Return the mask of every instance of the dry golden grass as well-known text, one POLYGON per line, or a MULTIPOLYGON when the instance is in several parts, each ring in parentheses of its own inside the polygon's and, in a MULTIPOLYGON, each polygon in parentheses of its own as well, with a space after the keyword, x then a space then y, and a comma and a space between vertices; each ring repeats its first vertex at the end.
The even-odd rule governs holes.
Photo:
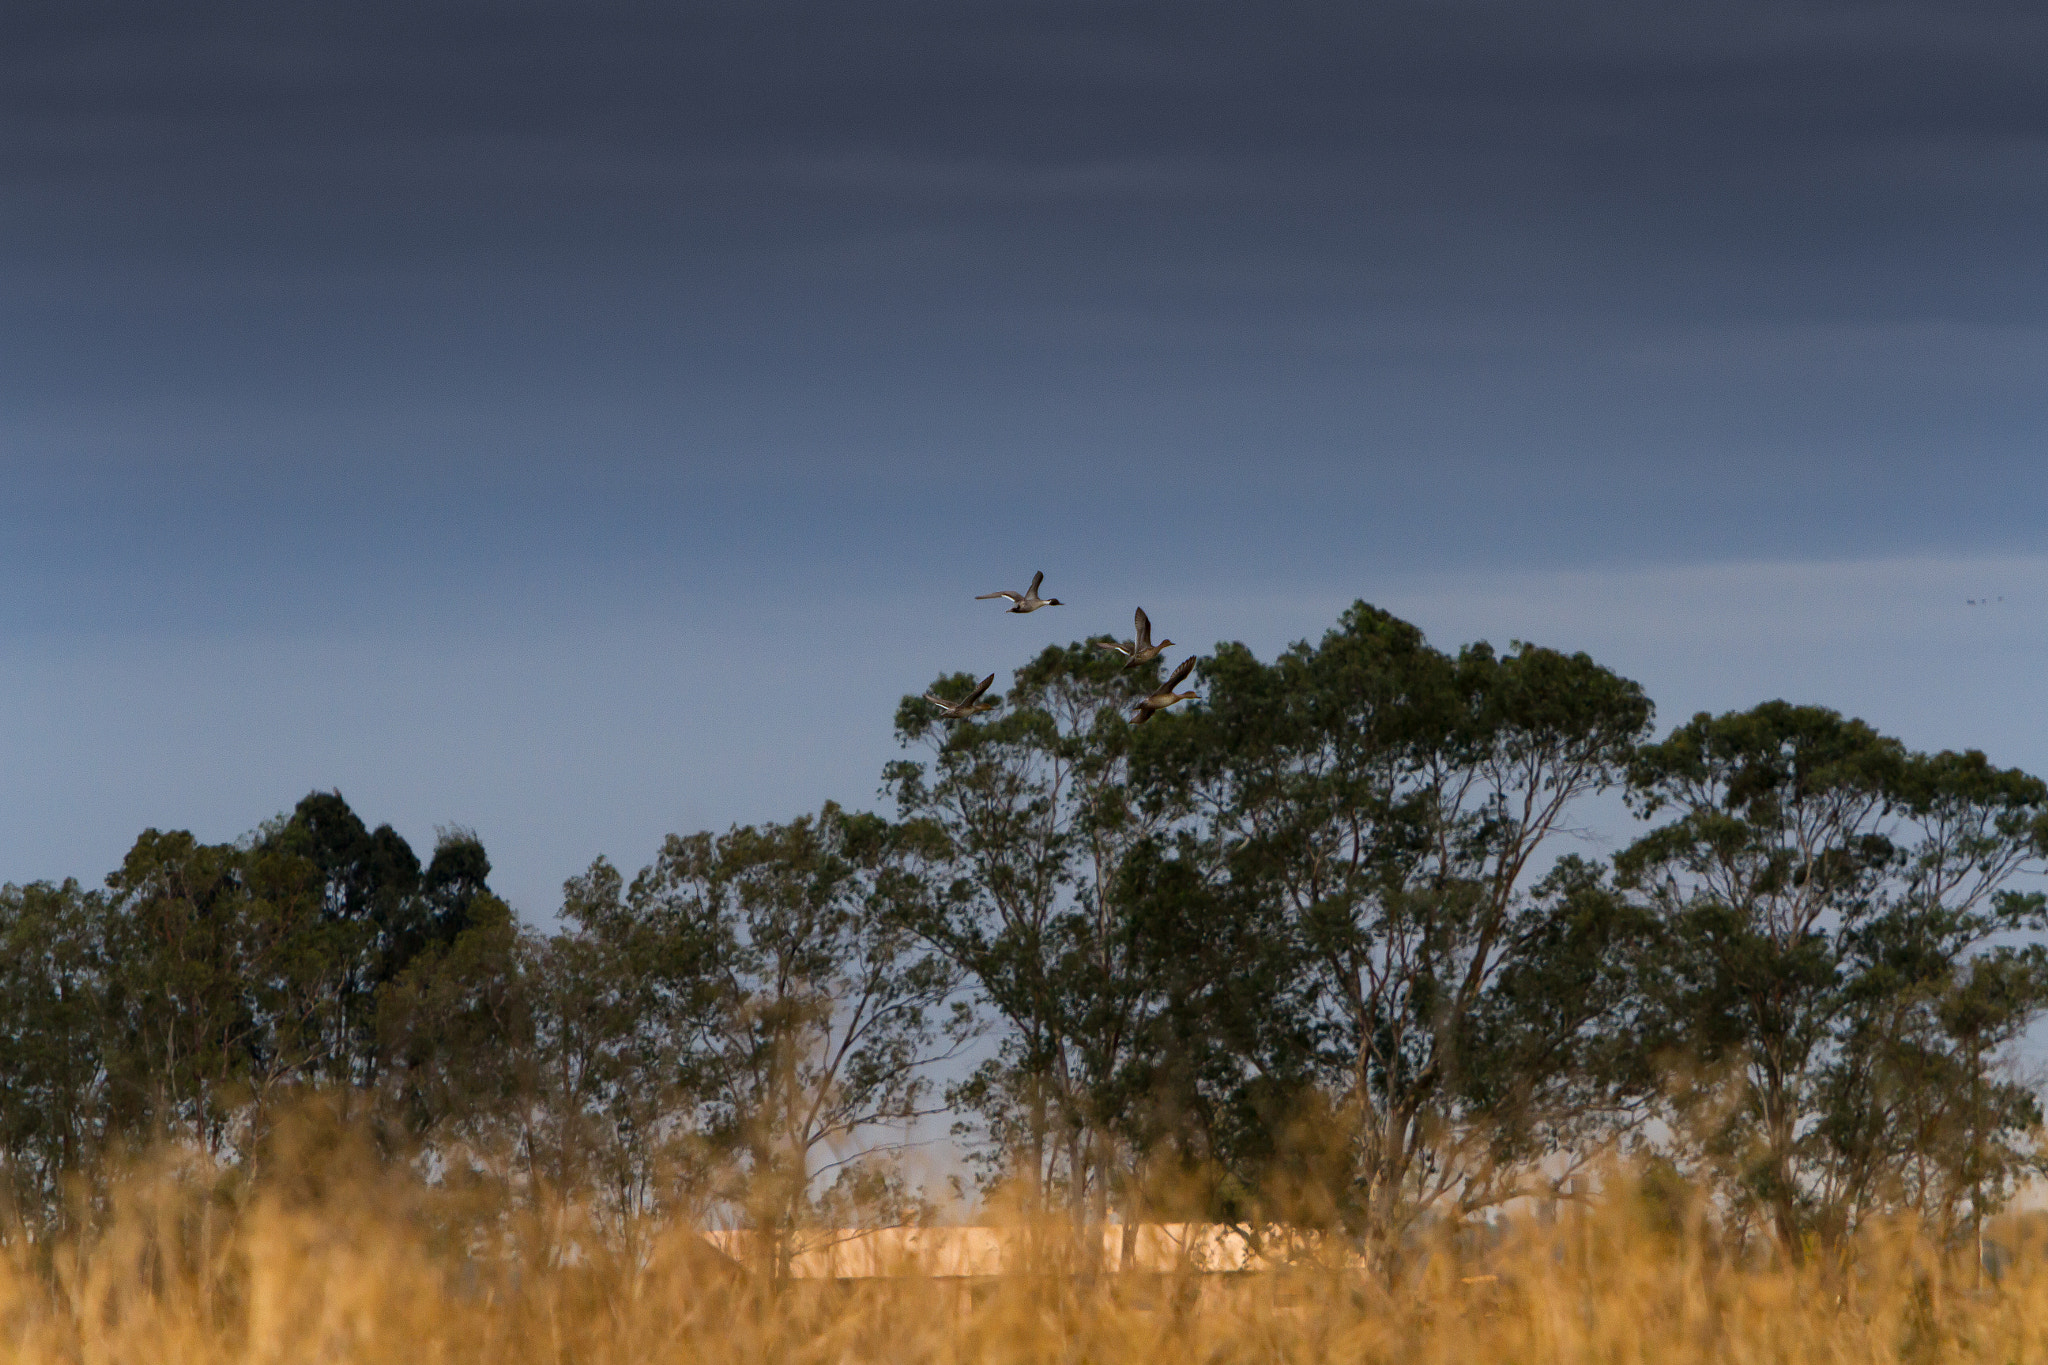
POLYGON ((12 1236, 0 1265, 0 1351, 7 1360, 150 1365, 332 1362, 705 1362, 1076 1363, 1329 1362, 1843 1362, 2048 1360, 2048 1282, 2038 1248, 2026 1248, 1996 1284, 1976 1285, 1967 1267, 1904 1230, 1866 1239, 1852 1260, 1795 1268, 1730 1261, 1709 1237, 1653 1216, 1644 1202, 1625 1195, 1551 1226, 1518 1226, 1483 1248, 1471 1240, 1418 1249, 1391 1284, 1353 1272, 1133 1279, 1022 1275, 976 1285, 913 1279, 759 1286, 720 1263, 688 1227, 639 1228, 631 1254, 608 1248, 572 1218, 493 1208, 486 1194, 425 1190, 352 1154, 347 1144, 313 1145, 274 1159, 261 1180, 160 1161, 113 1182, 90 1230, 43 1245, 12 1236))

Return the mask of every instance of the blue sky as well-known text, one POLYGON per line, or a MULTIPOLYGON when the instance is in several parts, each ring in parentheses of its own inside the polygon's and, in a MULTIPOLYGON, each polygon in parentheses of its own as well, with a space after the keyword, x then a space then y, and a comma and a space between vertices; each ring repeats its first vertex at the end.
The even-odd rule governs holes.
POLYGON ((104 873, 146 824, 232 838, 319 786, 426 845, 441 822, 475 827, 517 907, 545 919, 562 881, 600 852, 637 867, 665 833, 873 801, 895 699, 942 672, 1008 670, 1045 642, 1123 627, 1139 602, 1178 641, 1245 640, 1268 654, 1363 597, 1411 617, 1441 644, 1520 638, 1581 649, 1647 684, 1664 720, 1783 695, 1860 713, 1918 746, 1969 745, 2048 771, 2036 700, 2048 626, 2047 391, 2048 19, 2026 5, 1327 4, 434 4, 332 7, 20 5, 0 26, 0 874, 6 880, 104 873), (1069 607, 1014 619, 970 599, 1041 569, 1069 607))

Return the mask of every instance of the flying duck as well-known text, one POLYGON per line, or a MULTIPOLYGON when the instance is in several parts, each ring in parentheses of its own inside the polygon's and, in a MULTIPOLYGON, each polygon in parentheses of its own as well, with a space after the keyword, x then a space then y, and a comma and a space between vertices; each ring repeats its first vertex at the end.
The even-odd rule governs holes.
POLYGON ((1125 642, 1098 642, 1098 647, 1125 655, 1127 660, 1122 668, 1126 669, 1157 659, 1164 649, 1176 643, 1169 639, 1162 640, 1155 646, 1151 641, 1149 619, 1141 607, 1136 610, 1134 619, 1135 631, 1133 640, 1125 642))
POLYGON ((1196 659, 1192 656, 1181 662, 1166 682, 1151 694, 1138 700, 1131 720, 1131 724, 1143 724, 1156 712, 1164 709, 1181 700, 1192 699, 1198 695, 1194 692, 1178 693, 1173 690, 1188 674, 1194 665, 1196 659))
POLYGON ((956 702, 950 701, 928 692, 923 694, 923 698, 938 707, 940 712, 939 719, 950 721, 965 720, 978 713, 995 709, 997 703, 977 701, 993 681, 995 674, 991 673, 964 698, 956 702))
POLYGON ((975 600, 1006 599, 1013 603, 1008 612, 1020 614, 1032 612, 1044 606, 1064 605, 1059 599, 1043 599, 1038 596, 1038 590, 1044 575, 1040 570, 1035 574, 1027 591, 1021 595, 1013 592, 1001 591, 977 596, 975 600))

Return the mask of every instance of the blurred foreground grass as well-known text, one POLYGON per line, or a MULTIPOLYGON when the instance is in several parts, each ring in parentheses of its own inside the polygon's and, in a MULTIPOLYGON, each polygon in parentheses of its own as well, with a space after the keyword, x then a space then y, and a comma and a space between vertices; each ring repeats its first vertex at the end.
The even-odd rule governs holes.
POLYGON ((905 1278, 765 1284, 716 1256, 689 1226, 647 1225, 600 1235, 569 1207, 508 1200, 484 1186, 430 1189, 345 1142, 310 1142, 276 1152, 258 1178, 175 1157, 146 1162, 100 1186, 77 1231, 46 1238, 10 1233, 0 1267, 0 1358, 29 1362, 589 1362, 1226 1362, 1840 1362, 2048 1360, 2048 1285, 2039 1245, 2015 1247, 1996 1282, 1974 1274, 1970 1263, 1902 1227, 1801 1267, 1731 1255, 1695 1217, 1627 1191, 1549 1224, 1512 1224, 1492 1235, 1417 1244, 1389 1278, 1351 1270, 1137 1277, 1024 1274, 971 1282, 905 1278))

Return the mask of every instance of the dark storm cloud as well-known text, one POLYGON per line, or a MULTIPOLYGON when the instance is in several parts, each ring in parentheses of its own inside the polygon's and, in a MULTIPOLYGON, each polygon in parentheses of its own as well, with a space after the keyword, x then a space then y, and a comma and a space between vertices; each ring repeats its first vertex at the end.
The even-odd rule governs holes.
POLYGON ((12 0, 0 10, 0 653, 11 782, 5 878, 94 873, 147 823, 231 838, 311 787, 335 787, 418 840, 440 818, 477 824, 529 913, 600 847, 635 866, 666 832, 871 799, 895 699, 952 667, 1007 668, 1036 647, 970 596, 1046 569, 1073 635, 1127 624, 1135 600, 1193 644, 1240 637, 1269 652, 1362 594, 1404 611, 1447 645, 1481 633, 1591 648, 1675 707, 1741 705, 1784 688, 1847 706, 1933 677, 1920 710, 2005 760, 2038 659, 1960 644, 1941 602, 2038 583, 2048 424, 2048 10, 2034 3, 1100 2, 609 3, 12 0), (1415 585, 1433 568, 1468 586, 1465 608, 1415 585), (1697 561, 1836 559, 1812 571, 1697 561), (1933 574, 1913 554, 1972 558, 1933 574))
MULTIPOLYGON (((0 101, 10 228, 17 250, 242 253, 286 273, 306 253, 466 254, 498 245, 600 272, 624 252, 858 237, 888 222, 1028 246, 1034 230, 1114 256, 1140 254, 1117 228, 1147 227, 1143 247, 1199 256, 1313 255, 1342 263, 1363 245, 1404 246, 1403 257, 1511 255, 1517 239, 1593 227, 1607 246, 1666 232, 1735 253, 1773 248, 1799 258, 1970 227, 2018 241, 2013 209, 2041 203, 2048 15, 2029 5, 1732 5, 1712 9, 1650 4, 1164 5, 947 3, 936 4, 144 6, 13 7, 0 21, 0 101), (1448 225, 1480 240, 1431 238, 1448 225)), ((1401 261, 1349 260, 1361 274, 1398 275, 1401 261)))
MULTIPOLYGON (((1255 453, 1270 481, 1184 514, 1285 525, 1372 497, 1423 509, 1382 532, 1409 551, 1463 521, 1487 541, 1530 505, 1577 504, 1533 539, 1720 552, 1982 525, 1969 481, 1920 489, 1912 463, 1937 447, 1980 480, 2029 476, 2016 453, 2048 419, 2037 376, 2048 287, 2038 236, 2048 196, 2048 14, 2024 4, 945 3, 26 5, 0 12, 0 381, 15 459, 53 473, 32 531, 65 524, 48 507, 133 503, 119 541, 183 497, 199 542, 221 532, 217 506, 321 505, 321 526, 268 519, 277 545, 434 539, 435 508, 500 507, 523 541, 590 542, 684 495, 645 470, 688 470, 691 507, 730 531, 728 472, 768 467, 821 486, 934 475, 971 455, 982 496, 1027 458, 1053 473, 1156 466, 1227 470, 1255 453), (1794 512, 1753 510, 1760 480, 1773 507, 1833 505, 1839 530, 1815 537, 1794 512), (139 465, 163 469, 161 495, 137 494, 139 465), (1702 493, 1682 471, 1707 464, 1721 491, 1702 493)), ((783 508, 775 533, 808 536, 805 512, 783 508)))

